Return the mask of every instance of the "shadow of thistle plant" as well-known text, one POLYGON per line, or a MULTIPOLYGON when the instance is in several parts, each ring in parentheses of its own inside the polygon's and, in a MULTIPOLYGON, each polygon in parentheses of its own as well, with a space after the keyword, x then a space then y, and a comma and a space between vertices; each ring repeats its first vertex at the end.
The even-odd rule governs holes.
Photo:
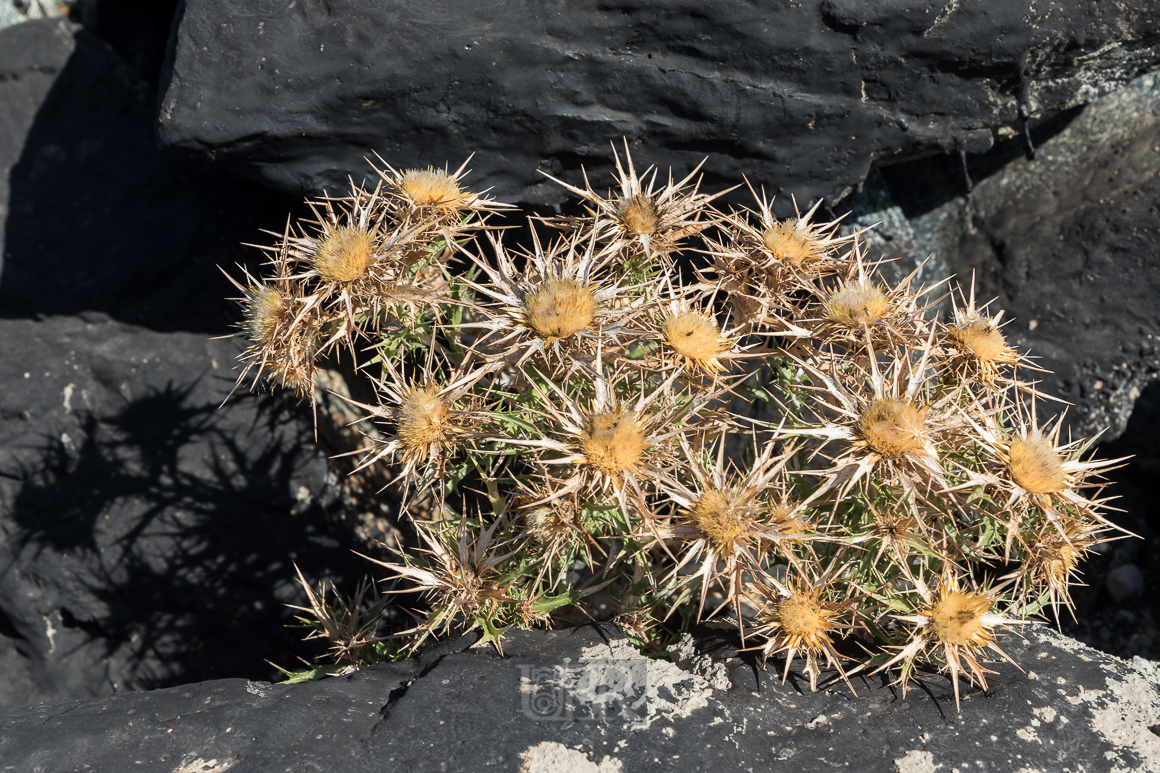
POLYGON ((960 675, 985 688, 988 671, 980 659, 1001 631, 1072 608, 1069 593, 1081 558, 1097 544, 1128 534, 1107 519, 1102 475, 1117 463, 1086 458, 1092 442, 1061 442, 1059 417, 1040 426, 1029 360, 1006 343, 999 313, 976 303, 973 285, 953 296, 953 318, 942 322, 931 313, 938 286, 912 287, 917 271, 890 287, 864 253, 862 230, 840 236, 838 223, 814 220, 818 208, 778 221, 764 192, 753 190, 753 208, 718 209, 694 176, 658 183, 655 168, 638 174, 626 145, 609 192, 559 183, 588 206, 587 215, 540 220, 556 236, 545 242, 532 222, 530 245, 508 247, 494 216, 511 208, 462 188, 463 171, 377 169, 378 186, 314 201, 315 219, 288 226, 268 248, 268 275, 235 282, 243 293, 244 373, 312 399, 315 358, 339 348, 355 357, 379 395, 376 404, 356 404, 382 431, 363 464, 395 464, 408 501, 425 505, 403 511, 416 545, 378 563, 416 606, 412 628, 381 633, 372 624, 385 605, 349 599, 330 604, 306 582, 315 636, 330 637, 339 667, 365 665, 371 642, 397 642, 375 657, 404 656, 432 637, 478 629, 499 648, 504 631, 595 619, 617 621, 638 644, 652 648, 696 620, 731 616, 745 647, 785 659, 783 682, 798 657, 814 690, 823 662, 845 680, 862 669, 893 670, 904 692, 919 665, 949 673, 958 703, 960 675), (763 402, 774 420, 758 421, 737 411, 738 399, 763 402), (859 641, 869 658, 851 666, 843 640, 859 641), (704 259, 687 268, 693 250, 704 259))

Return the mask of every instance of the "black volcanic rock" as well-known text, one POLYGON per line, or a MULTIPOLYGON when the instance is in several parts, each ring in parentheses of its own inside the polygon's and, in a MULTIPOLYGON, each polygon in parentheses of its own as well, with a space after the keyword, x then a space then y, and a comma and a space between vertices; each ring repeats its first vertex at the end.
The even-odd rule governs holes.
POLYGON ((240 344, 188 333, 158 333, 90 316, 0 321, 0 675, 0 705, 81 699, 225 676, 275 676, 267 657, 292 667, 295 656, 312 656, 284 603, 305 603, 294 581, 293 561, 313 580, 328 576, 350 585, 365 571, 364 562, 349 551, 345 535, 329 530, 327 512, 336 494, 325 460, 314 444, 309 410, 292 410, 280 400, 242 391, 218 409, 233 386, 233 361, 240 344))
POLYGON ((22 23, 0 32, 0 319, 98 311, 122 321, 158 329, 225 332, 236 311, 223 299, 235 293, 215 266, 258 261, 258 252, 239 243, 261 240, 260 228, 285 218, 288 200, 240 180, 226 180, 173 162, 157 148, 147 85, 102 38, 66 20, 47 19, 22 23))
POLYGON ((1002 773, 1152 771, 1160 762, 1160 694, 1156 664, 1138 658, 1129 663, 1095 652, 1042 628, 1001 639, 1002 647, 1027 669, 1026 675, 1004 661, 994 665, 990 691, 967 690, 959 714, 945 678, 925 673, 905 695, 879 677, 855 679, 856 697, 839 680, 813 694, 798 673, 781 685, 773 661, 765 672, 712 638, 686 639, 674 654, 709 676, 641 657, 615 630, 588 627, 569 631, 513 633, 504 638, 506 659, 498 657, 490 646, 467 647, 475 636, 413 661, 375 666, 347 676, 295 686, 228 680, 66 704, 0 708, 0 759, 16 769, 241 773, 290 770, 360 771, 509 771, 513 773, 792 770, 808 773, 838 768, 876 773, 912 773, 976 769, 1002 773))
MULTIPOLYGON (((1160 74, 1152 72, 1089 105, 1039 145, 1030 159, 1021 141, 1012 140, 986 156, 970 157, 967 169, 975 184, 969 192, 964 188, 964 168, 959 158, 929 159, 877 169, 860 196, 837 204, 839 211, 853 206, 859 224, 883 223, 872 235, 871 256, 903 257, 903 266, 932 254, 944 275, 953 274, 966 287, 974 275, 980 303, 995 298, 991 313, 1003 310, 1008 340, 1052 373, 1033 374, 1045 394, 1073 403, 1067 422, 1078 438, 1106 431, 1105 441, 1120 437, 1138 400, 1160 374, 1160 74)), ((1043 403, 1051 414, 1063 409, 1059 404, 1043 403)), ((942 277, 936 271, 923 278, 929 283, 942 277)))
POLYGON ((526 0, 498 5, 441 0, 385 5, 367 0, 251 6, 244 15, 224 0, 186 0, 180 12, 158 117, 159 136, 166 147, 293 192, 337 191, 368 173, 363 158, 376 151, 395 166, 458 164, 474 151, 472 185, 521 203, 559 203, 567 197, 535 170, 576 179, 582 163, 601 185, 610 166, 610 143, 626 136, 643 162, 686 171, 707 155, 706 182, 750 180, 807 202, 821 196, 832 200, 863 181, 874 159, 988 149, 995 137, 1022 133, 1021 104, 1033 115, 1066 109, 1112 90, 1160 61, 1160 2, 1146 0, 1111 5, 1068 0, 1033 9, 1005 0, 809 0, 789 3, 707 2, 585 2, 551 5, 526 0))

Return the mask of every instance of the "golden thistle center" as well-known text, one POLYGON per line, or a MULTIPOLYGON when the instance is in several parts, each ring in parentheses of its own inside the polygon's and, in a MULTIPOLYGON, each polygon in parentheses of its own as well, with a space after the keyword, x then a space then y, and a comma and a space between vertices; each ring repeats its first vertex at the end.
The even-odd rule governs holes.
POLYGON ((660 218, 657 206, 651 197, 644 193, 638 193, 620 202, 616 212, 623 227, 628 234, 636 236, 645 236, 654 234, 658 230, 660 223, 660 218))
POLYGON ((1009 468, 1012 479, 1023 489, 1032 494, 1048 494, 1058 492, 1066 488, 1068 484, 1068 478, 1062 462, 1052 443, 1037 433, 1013 440, 1008 448, 1009 468))
POLYGON ((688 519, 706 538, 719 555, 727 555, 732 553, 737 545, 748 543, 754 526, 752 499, 752 492, 708 490, 688 513, 688 519))
POLYGON ((928 409, 908 401, 891 398, 879 398, 870 402, 863 411, 858 421, 857 432, 866 446, 886 459, 895 459, 914 453, 921 452, 927 442, 925 418, 928 409))
POLYGON ((449 410, 437 393, 438 389, 437 384, 431 384, 425 387, 412 386, 403 396, 397 415, 397 432, 406 457, 427 458, 435 446, 443 440, 446 433, 449 410))
POLYGON ((1009 363, 1015 360, 1014 350, 1007 344, 1004 336, 997 326, 989 320, 976 319, 962 323, 948 331, 949 337, 960 346, 970 352, 977 361, 984 363, 1009 363))
POLYGON ((825 300, 822 308, 825 318, 839 325, 849 328, 858 328, 875 324, 887 314, 890 308, 890 301, 879 285, 871 284, 867 279, 843 285, 825 300))
POLYGON ((429 167, 422 170, 407 170, 402 174, 398 184, 399 189, 417 206, 438 206, 443 209, 454 209, 464 196, 455 177, 446 171, 429 167))
POLYGON ((565 339, 577 333, 590 328, 596 309, 597 303, 591 287, 581 282, 565 278, 548 278, 525 298, 523 314, 527 325, 540 337, 548 340, 565 339))
POLYGON ((596 470, 609 476, 619 476, 635 470, 643 452, 650 445, 640 429, 635 411, 612 411, 590 415, 580 436, 580 445, 587 464, 596 470))
POLYGON ((322 239, 312 257, 313 266, 320 277, 327 281, 345 283, 354 281, 361 278, 374 261, 373 243, 375 237, 370 233, 346 226, 342 226, 333 230, 322 239))
POLYGON ((713 321, 698 313, 684 313, 665 318, 662 324, 666 343, 679 355, 698 365, 717 370, 720 366, 715 359, 726 350, 727 344, 721 337, 719 329, 713 321))
POLYGON ((983 622, 983 617, 990 611, 991 599, 985 595, 958 591, 952 591, 942 596, 925 614, 930 620, 930 629, 939 642, 949 647, 981 647, 993 641, 994 635, 983 622))
POLYGON ((779 260, 786 261, 795 266, 799 266, 810 258, 815 257, 819 251, 808 230, 802 229, 797 219, 789 219, 785 221, 776 222, 765 231, 762 236, 765 247, 779 260))
POLYGON ((780 626, 791 646, 803 646, 808 649, 821 650, 831 643, 829 633, 834 627, 831 619, 836 613, 821 602, 817 594, 806 592, 797 592, 775 603, 775 612, 780 626))
POLYGON ((281 293, 275 286, 265 286, 256 292, 246 305, 244 331, 250 341, 260 346, 268 344, 274 337, 278 324, 286 314, 287 306, 281 293))

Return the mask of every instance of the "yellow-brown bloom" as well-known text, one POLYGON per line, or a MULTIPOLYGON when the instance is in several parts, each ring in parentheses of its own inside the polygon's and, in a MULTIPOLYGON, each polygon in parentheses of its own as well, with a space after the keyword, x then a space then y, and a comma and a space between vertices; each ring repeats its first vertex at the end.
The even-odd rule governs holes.
POLYGON ((339 226, 323 236, 310 256, 311 263, 318 275, 326 281, 338 283, 349 283, 361 278, 374 261, 374 234, 347 226, 339 226))

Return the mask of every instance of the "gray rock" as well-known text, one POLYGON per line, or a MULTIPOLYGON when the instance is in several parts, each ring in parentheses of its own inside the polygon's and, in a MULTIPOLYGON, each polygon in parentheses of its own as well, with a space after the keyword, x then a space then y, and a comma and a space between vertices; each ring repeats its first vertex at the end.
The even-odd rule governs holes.
POLYGON ((293 686, 228 680, 82 702, 0 709, 0 759, 15 769, 248 772, 284 770, 369 771, 547 771, 798 770, 804 773, 841 768, 878 773, 979 769, 1000 773, 1150 771, 1160 766, 1160 688, 1156 664, 1137 658, 1129 663, 1098 653, 1042 627, 1001 639, 1000 645, 1027 670, 1025 674, 1005 662, 991 663, 990 691, 968 690, 958 715, 945 678, 924 673, 905 696, 879 678, 856 679, 857 697, 838 681, 813 694, 798 674, 781 685, 775 659, 767 672, 702 639, 701 646, 728 668, 732 687, 722 689, 670 662, 644 660, 615 630, 587 627, 568 631, 508 634, 503 659, 489 645, 468 647, 475 637, 452 644, 419 660, 375 666, 345 677, 293 686))
POLYGON ((1116 567, 1109 572, 1105 582, 1109 594, 1116 603, 1120 603, 1138 596, 1143 593, 1145 586, 1145 580, 1143 572, 1137 565, 1129 563, 1116 567))
POLYGON ((1073 0, 1033 9, 1004 0, 964 3, 948 0, 814 0, 777 4, 676 2, 574 3, 554 6, 523 0, 496 6, 444 1, 384 5, 366 0, 250 4, 242 15, 227 0, 187 0, 181 10, 157 123, 162 145, 294 192, 336 191, 367 172, 363 157, 376 150, 395 165, 457 164, 474 151, 472 184, 513 202, 557 204, 568 197, 535 170, 577 179, 582 163, 601 185, 611 167, 609 143, 627 136, 641 162, 687 170, 707 156, 706 185, 748 179, 806 202, 822 197, 832 200, 862 183, 875 159, 912 157, 954 150, 982 152, 998 137, 1021 133, 1021 103, 1033 114, 1055 112, 1107 94, 1160 59, 1160 15, 1153 0, 1097 6, 1073 0))
POLYGON ((223 333, 236 312, 224 298, 234 294, 217 267, 245 261, 258 262, 257 251, 239 244, 260 240, 260 227, 283 220, 291 203, 236 179, 223 182, 175 164, 155 147, 147 88, 111 47, 90 31, 62 19, 40 19, 0 30, 0 223, 0 318, 103 312, 119 320, 158 329, 223 333))
POLYGON ((79 318, 0 320, 0 674, 0 705, 83 699, 226 676, 275 677, 267 658, 288 666, 319 651, 303 645, 287 603, 305 603, 294 581, 293 561, 314 581, 329 576, 350 586, 366 571, 365 562, 351 554, 345 534, 331 531, 327 513, 336 491, 322 455, 314 446, 310 413, 243 390, 218 410, 233 386, 237 342, 184 333, 156 333, 90 315, 79 318))
MULTIPOLYGON (((953 273, 965 285, 975 276, 981 301, 997 298, 992 310, 1005 310, 1007 339, 1053 373, 1036 375, 1042 392, 1074 403, 1067 420, 1076 437, 1103 434, 1104 441, 1119 437, 1141 396, 1160 374, 1160 160, 1160 76, 1155 71, 1094 102, 1027 158, 1022 140, 1015 140, 972 162, 978 176, 971 192, 965 192, 962 161, 949 157, 944 163, 918 162, 875 170, 862 194, 836 204, 837 211, 852 208, 859 224, 883 221, 872 255, 903 256, 894 272, 909 271, 921 257, 936 255, 921 278, 928 285, 953 273)), ((1061 406, 1048 404, 1045 410, 1055 413, 1061 406)))

